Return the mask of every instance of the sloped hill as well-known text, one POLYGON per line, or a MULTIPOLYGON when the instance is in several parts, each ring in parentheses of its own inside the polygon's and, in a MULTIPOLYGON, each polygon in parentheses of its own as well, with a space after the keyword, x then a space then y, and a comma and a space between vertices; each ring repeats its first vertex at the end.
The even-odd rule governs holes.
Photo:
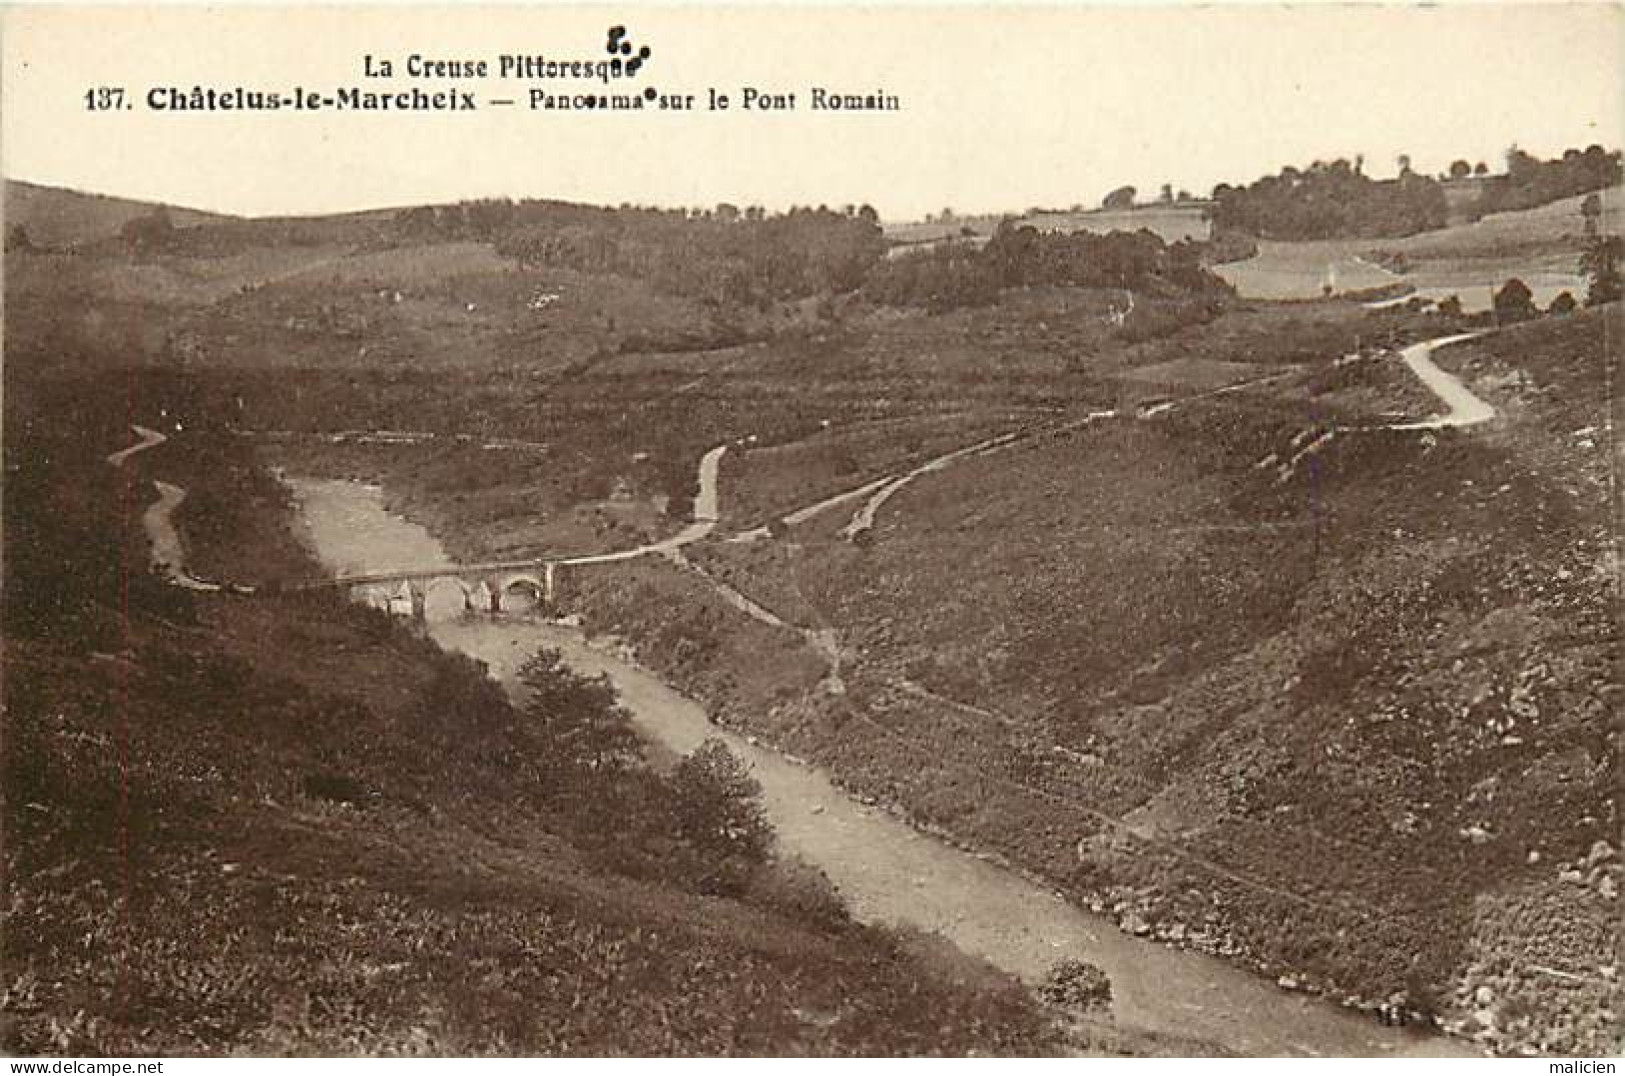
MULTIPOLYGON (((1367 245, 1402 253, 1411 258, 1444 259, 1495 259, 1577 252, 1584 237, 1582 204, 1589 195, 1566 198, 1531 209, 1489 215, 1475 222, 1468 222, 1395 240, 1376 241, 1367 245)), ((1607 234, 1619 234, 1625 230, 1625 187, 1617 186, 1598 192, 1602 206, 1601 229, 1607 234)))
MULTIPOLYGON (((7 230, 21 224, 34 244, 45 247, 67 247, 115 237, 130 220, 148 216, 158 208, 158 204, 40 185, 9 179, 5 181, 4 218, 7 230)), ((232 219, 227 216, 165 205, 173 224, 184 227, 223 222, 232 219)))
MULTIPOLYGON (((0 1031, 8 1052, 90 1055, 355 1054, 1037 1053, 1062 1047, 1026 993, 982 966, 904 937, 853 925, 816 875, 773 866, 719 892, 710 862, 675 827, 683 801, 665 778, 641 768, 595 772, 585 796, 548 731, 569 714, 615 719, 604 689, 560 673, 545 708, 520 715, 477 666, 340 599, 196 600, 121 567, 146 561, 132 524, 150 493, 151 456, 117 471, 100 458, 126 418, 123 390, 65 381, 7 396, 5 817, 7 894, 0 1031)), ((276 514, 276 488, 227 437, 157 467, 238 512, 217 522, 245 558, 301 556, 276 514)))
MULTIPOLYGON (((976 456, 913 483, 887 502, 866 545, 808 526, 784 540, 708 550, 706 569, 792 621, 833 633, 842 656, 840 697, 707 663, 707 648, 725 653, 735 638, 713 620, 707 647, 661 648, 662 605, 637 594, 599 599, 667 670, 764 738, 818 759, 864 790, 956 835, 1014 857, 1135 931, 1238 958, 1285 983, 1371 1006, 1394 1000, 1507 1052, 1608 1053, 1618 1050, 1619 730, 1610 703, 1617 647, 1607 438, 1617 308, 1534 323, 1440 353, 1499 414, 1484 426, 1434 432, 1372 429, 1375 417, 1394 409, 1422 417, 1438 402, 1388 390, 1400 373, 1375 362, 1357 393, 1330 348, 1312 377, 1194 403, 1145 420, 1121 416, 1022 449, 976 456)), ((1220 358, 1254 361, 1263 342, 1238 338, 1220 358)))

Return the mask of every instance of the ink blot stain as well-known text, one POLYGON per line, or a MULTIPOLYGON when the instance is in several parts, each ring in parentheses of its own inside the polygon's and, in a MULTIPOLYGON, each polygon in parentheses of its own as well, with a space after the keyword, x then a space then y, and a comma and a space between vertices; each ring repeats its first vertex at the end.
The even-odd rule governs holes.
POLYGON ((657 90, 653 87, 649 87, 645 89, 643 96, 646 100, 651 101, 655 100, 657 96, 657 90))

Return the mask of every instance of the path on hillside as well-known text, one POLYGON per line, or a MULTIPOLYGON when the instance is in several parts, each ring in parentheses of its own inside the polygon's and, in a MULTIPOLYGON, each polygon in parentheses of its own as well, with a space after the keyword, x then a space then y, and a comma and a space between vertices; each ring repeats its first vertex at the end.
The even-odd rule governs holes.
MULTIPOLYGON (((184 547, 172 518, 174 512, 185 499, 186 492, 183 488, 166 482, 154 480, 160 497, 143 511, 142 524, 151 545, 151 564, 170 584, 191 590, 212 592, 222 590, 222 585, 199 579, 186 570, 184 547)), ((107 463, 121 468, 131 456, 166 443, 168 439, 164 433, 133 423, 131 429, 140 439, 137 443, 107 455, 107 463)))
POLYGON ((1454 428, 1479 424, 1496 416, 1494 407, 1471 392, 1457 376, 1437 366, 1431 359, 1433 352, 1444 347, 1483 335, 1476 332, 1468 332, 1416 344, 1401 350, 1400 357, 1412 371, 1447 407, 1446 413, 1423 420, 1392 425, 1388 428, 1402 430, 1454 428))
POLYGON ((1470 426, 1487 421, 1497 415, 1494 407, 1471 392, 1460 378, 1436 365, 1430 356, 1439 349, 1484 335, 1484 332, 1467 332, 1421 342, 1402 349, 1400 358, 1446 408, 1445 412, 1427 418, 1356 427, 1318 426, 1299 431, 1289 446, 1290 455, 1283 461, 1278 453, 1271 453, 1254 464, 1255 471, 1274 466, 1277 471, 1277 485, 1290 480, 1302 462, 1315 456, 1340 434, 1379 431, 1429 431, 1470 426))
POLYGON ((621 551, 564 558, 553 562, 561 566, 580 566, 613 563, 654 554, 668 554, 676 552, 709 536, 717 525, 719 513, 719 463, 730 445, 724 443, 706 451, 700 462, 698 472, 698 493, 695 499, 690 522, 683 530, 666 538, 621 551))
POLYGON ((140 452, 148 450, 166 442, 168 438, 162 433, 141 425, 132 425, 131 429, 139 438, 137 443, 108 455, 105 461, 116 467, 121 467, 128 458, 140 452))
POLYGON ((222 590, 222 585, 199 579, 191 574, 185 566, 184 546, 171 517, 186 497, 186 490, 165 481, 154 480, 160 496, 143 514, 143 525, 151 545, 151 559, 153 566, 172 584, 188 590, 214 592, 222 590))
MULTIPOLYGON (((990 455, 1030 441, 1067 434, 1102 420, 1121 418, 1148 420, 1193 403, 1284 380, 1296 371, 1266 375, 1146 406, 1130 413, 1114 409, 1088 412, 1081 418, 1050 426, 1027 426, 940 455, 901 475, 891 476, 785 517, 787 523, 799 522, 810 514, 870 491, 868 498, 841 531, 841 537, 852 540, 873 528, 878 512, 886 503, 918 478, 947 468, 969 457, 990 455)), ((734 540, 748 540, 742 535, 736 535, 734 540)))

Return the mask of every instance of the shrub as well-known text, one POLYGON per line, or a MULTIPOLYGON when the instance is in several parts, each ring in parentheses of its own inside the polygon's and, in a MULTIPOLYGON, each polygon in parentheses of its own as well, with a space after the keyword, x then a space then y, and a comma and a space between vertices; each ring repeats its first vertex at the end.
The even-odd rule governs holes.
POLYGON ((1538 314, 1530 289, 1519 278, 1512 278, 1499 290, 1493 295, 1493 305, 1497 320, 1502 323, 1508 323, 1529 320, 1538 314))
POLYGON ((1050 969, 1039 988, 1040 996, 1049 1003, 1073 1010, 1084 1010, 1109 1005, 1112 995, 1109 977, 1099 968, 1082 960, 1068 959, 1060 962, 1050 969))
POLYGON ((798 920, 834 929, 851 924, 850 911, 834 885, 823 871, 798 859, 788 858, 776 862, 773 869, 762 871, 751 881, 748 896, 753 902, 779 909, 792 914, 798 920))

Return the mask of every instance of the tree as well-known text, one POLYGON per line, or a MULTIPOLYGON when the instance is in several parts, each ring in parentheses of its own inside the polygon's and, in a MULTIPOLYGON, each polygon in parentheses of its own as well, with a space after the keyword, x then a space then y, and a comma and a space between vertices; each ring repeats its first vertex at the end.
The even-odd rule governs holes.
POLYGON ((1161 186, 1159 197, 1159 201, 1165 204, 1170 203, 1174 200, 1173 189, 1171 184, 1165 183, 1161 186))
POLYGON ((1600 230, 1600 221, 1602 208, 1600 195, 1596 192, 1592 192, 1582 201, 1580 209, 1584 223, 1584 232, 1587 237, 1596 237, 1600 230))
POLYGON ((1451 163, 1449 170, 1449 177, 1453 180, 1459 180, 1467 178, 1472 173, 1472 166, 1466 161, 1461 158, 1451 163))
POLYGON ((1459 296, 1453 294, 1438 302, 1437 307, 1440 314, 1449 317, 1460 317, 1463 312, 1463 308, 1459 296))
POLYGON ((24 225, 20 223, 16 223, 7 231, 4 246, 5 251, 18 251, 27 252, 36 249, 24 225))
POLYGON ((641 757, 641 744, 627 711, 619 705, 614 688, 606 678, 585 678, 566 667, 558 651, 542 649, 524 665, 519 677, 527 692, 524 714, 550 748, 543 763, 556 784, 577 785, 631 768, 641 757))
POLYGON ((1588 307, 1619 300, 1622 294, 1621 260, 1625 247, 1620 236, 1598 236, 1589 241, 1581 259, 1580 270, 1589 280, 1587 295, 1585 302, 1588 307))
POLYGON ((1488 175, 1488 167, 1486 162, 1480 161, 1475 164, 1473 168, 1473 175, 1480 177, 1488 175))
POLYGON ((1103 200, 1102 205, 1104 209, 1127 209, 1133 207, 1137 191, 1133 185, 1125 185, 1107 194, 1103 200))
POLYGON ((740 891, 756 869, 767 860, 774 836, 762 805, 760 785, 721 739, 709 738, 679 762, 671 777, 677 834, 705 859, 704 887, 712 892, 733 893, 740 891))
POLYGON ((1397 162, 1399 174, 1402 177, 1408 176, 1412 174, 1412 157, 1408 154, 1400 154, 1397 158, 1397 162))
POLYGON ((1564 315, 1572 313, 1579 305, 1570 291, 1564 291, 1554 298, 1548 306, 1547 313, 1551 315, 1564 315))
POLYGON ((162 247, 168 243, 173 234, 174 228, 167 211, 163 206, 156 206, 149 215, 129 219, 121 228, 121 237, 130 247, 140 250, 162 247))
POLYGON ((1499 290, 1494 293, 1492 300, 1497 322, 1503 324, 1525 321, 1538 315, 1530 289, 1519 278, 1512 278, 1499 290))

